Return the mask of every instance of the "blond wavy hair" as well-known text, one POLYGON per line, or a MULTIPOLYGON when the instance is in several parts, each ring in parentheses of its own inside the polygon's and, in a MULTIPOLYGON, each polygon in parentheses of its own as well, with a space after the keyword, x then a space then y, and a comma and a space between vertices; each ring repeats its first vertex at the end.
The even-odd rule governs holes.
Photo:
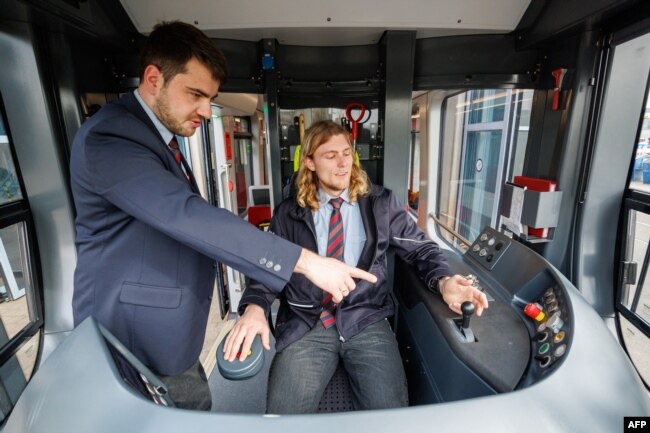
MULTIPOLYGON (((318 176, 308 168, 304 162, 306 158, 311 158, 314 154, 319 146, 330 140, 334 136, 342 135, 352 148, 352 145, 349 133, 339 124, 329 120, 325 120, 314 123, 305 133, 303 142, 301 146, 300 158, 301 162, 298 172, 296 184, 297 188, 296 200, 300 207, 308 207, 312 210, 317 210, 319 206, 318 188, 319 182, 318 176)), ((349 197, 351 202, 356 202, 359 197, 368 194, 370 188, 370 184, 366 172, 355 163, 353 161, 350 182, 348 189, 349 197)))

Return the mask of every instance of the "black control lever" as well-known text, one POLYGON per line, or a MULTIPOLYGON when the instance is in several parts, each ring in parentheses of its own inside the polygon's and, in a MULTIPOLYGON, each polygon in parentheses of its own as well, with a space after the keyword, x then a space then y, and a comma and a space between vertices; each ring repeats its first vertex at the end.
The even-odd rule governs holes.
POLYGON ((475 310, 475 307, 473 303, 469 301, 466 301, 462 303, 461 307, 461 311, 463 316, 462 323, 462 328, 465 329, 469 329, 470 317, 474 314, 475 310))
POLYGON ((466 301, 461 304, 462 320, 461 324, 460 333, 465 342, 474 342, 476 341, 472 331, 469 326, 470 322, 470 317, 475 313, 475 307, 473 303, 469 301, 466 301))

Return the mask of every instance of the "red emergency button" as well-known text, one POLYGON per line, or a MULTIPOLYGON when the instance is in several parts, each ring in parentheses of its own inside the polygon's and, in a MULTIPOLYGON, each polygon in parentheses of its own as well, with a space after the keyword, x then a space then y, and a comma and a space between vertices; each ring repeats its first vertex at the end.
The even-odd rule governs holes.
POLYGON ((545 318, 545 314, 542 309, 540 305, 536 303, 528 303, 524 309, 524 313, 529 317, 533 319, 538 322, 543 320, 545 318))
POLYGON ((228 191, 231 192, 233 191, 234 187, 233 183, 230 179, 228 182, 228 191))

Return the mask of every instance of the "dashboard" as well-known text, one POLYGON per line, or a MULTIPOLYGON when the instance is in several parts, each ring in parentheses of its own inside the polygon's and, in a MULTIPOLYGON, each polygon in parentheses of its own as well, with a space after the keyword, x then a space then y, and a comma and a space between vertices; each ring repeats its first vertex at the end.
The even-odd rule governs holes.
POLYGON ((467 329, 463 329, 463 318, 450 310, 439 295, 432 293, 418 277, 409 265, 397 258, 395 268, 395 291, 400 307, 396 323, 396 329, 409 380, 411 404, 429 404, 507 392, 531 386, 559 368, 570 349, 573 336, 573 315, 571 303, 561 280, 557 278, 544 259, 526 247, 501 233, 486 227, 464 254, 448 253, 447 257, 453 272, 470 278, 487 295, 489 306, 480 317, 470 316, 466 319, 467 329))

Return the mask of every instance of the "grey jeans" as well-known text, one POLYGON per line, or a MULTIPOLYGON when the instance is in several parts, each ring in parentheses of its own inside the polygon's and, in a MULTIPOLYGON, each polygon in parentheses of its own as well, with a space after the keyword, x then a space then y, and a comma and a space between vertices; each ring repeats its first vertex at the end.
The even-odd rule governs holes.
POLYGON ((267 399, 267 414, 311 413, 316 412, 319 402, 328 383, 335 371, 340 358, 349 376, 353 395, 353 404, 356 410, 393 408, 408 406, 408 396, 406 379, 396 340, 387 320, 382 320, 365 329, 354 337, 344 342, 340 340, 336 327, 325 329, 320 322, 307 334, 275 355, 272 364, 269 379, 267 399))

